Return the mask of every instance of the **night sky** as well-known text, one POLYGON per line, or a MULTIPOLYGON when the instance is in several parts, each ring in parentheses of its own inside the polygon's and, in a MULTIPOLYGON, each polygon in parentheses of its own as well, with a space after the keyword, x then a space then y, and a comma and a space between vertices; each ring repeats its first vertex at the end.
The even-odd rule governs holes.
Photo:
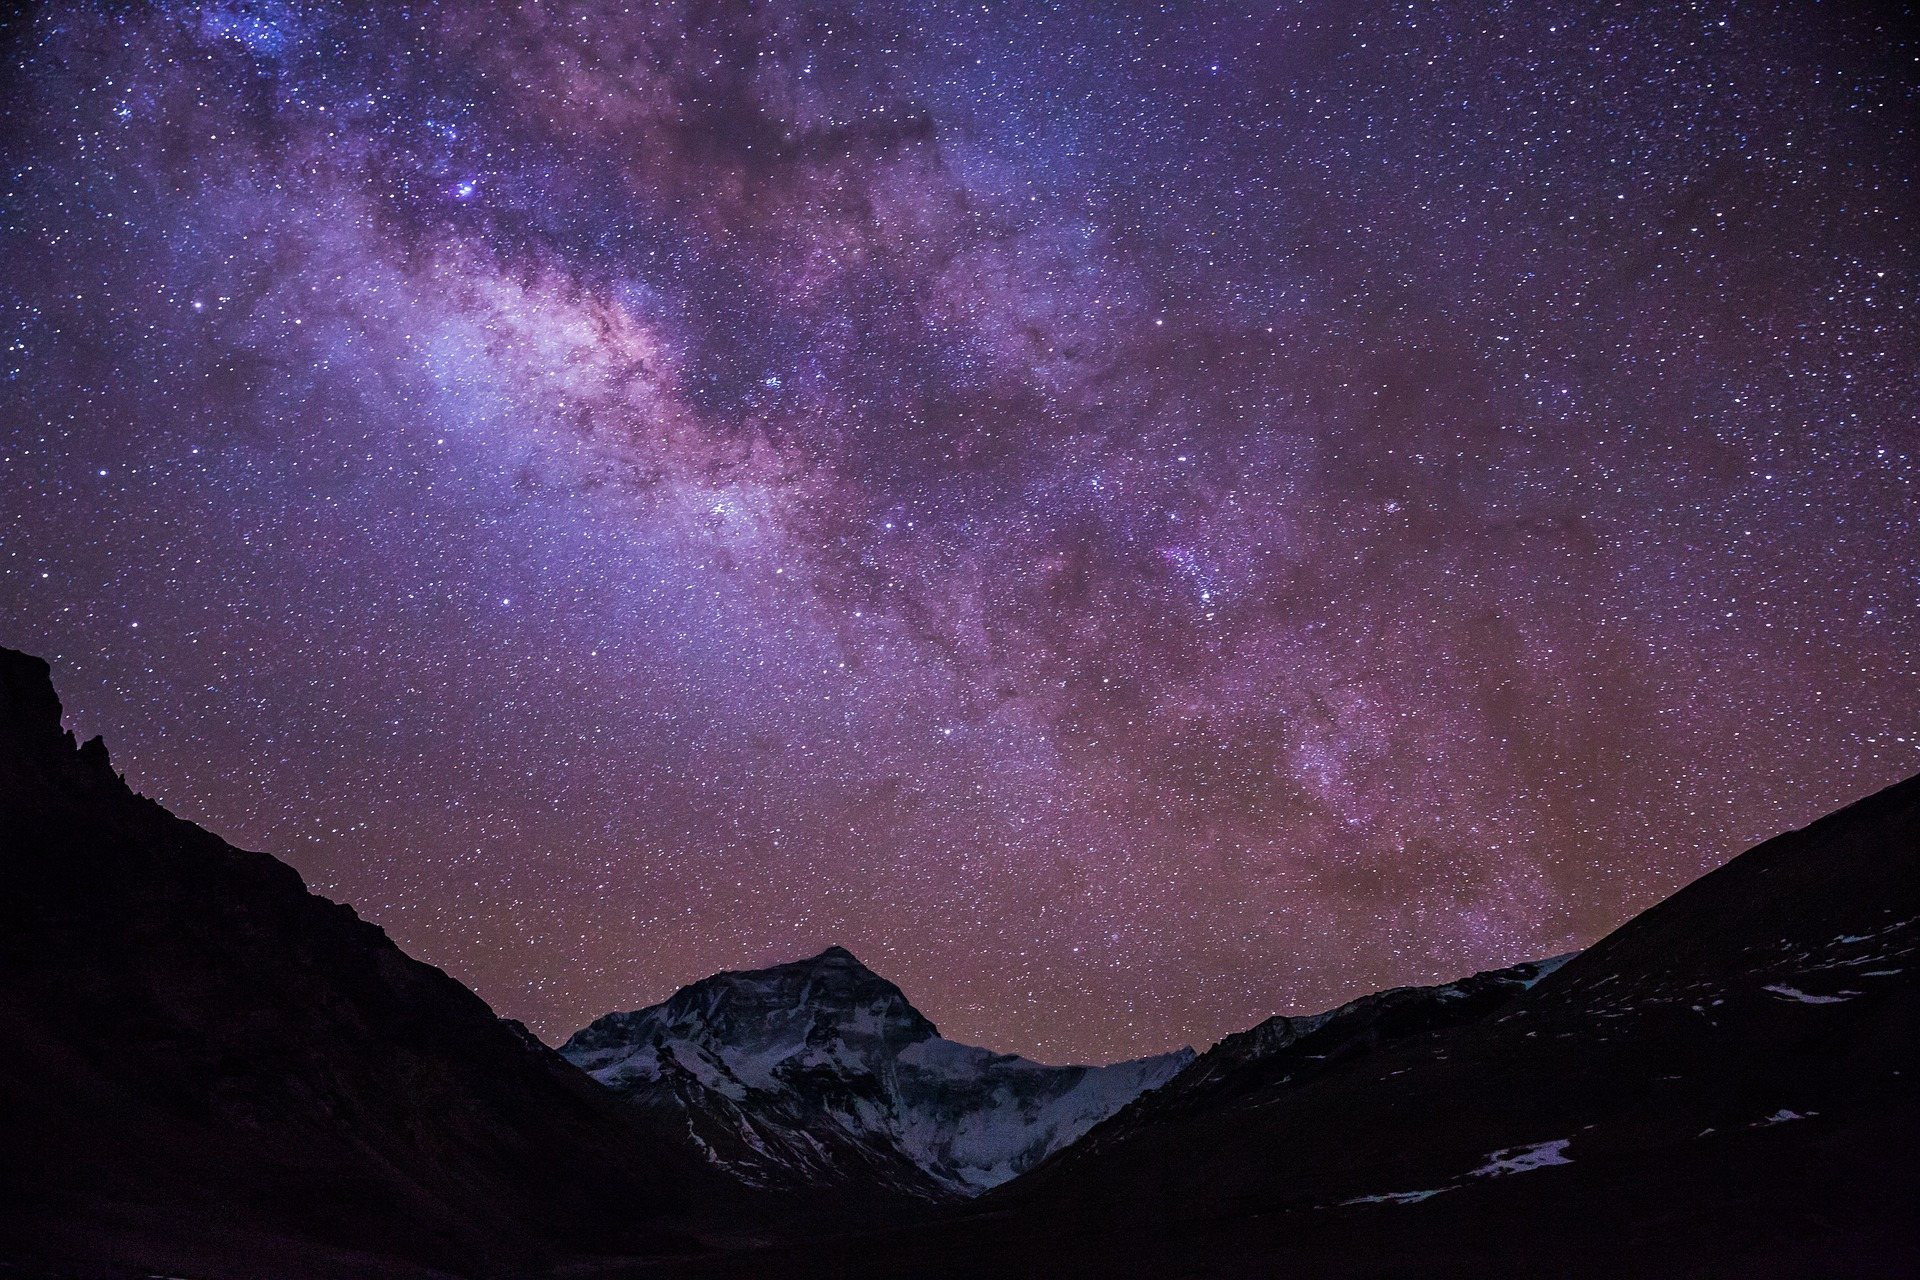
POLYGON ((1692 3, 991 5, 536 2, 344 6, 264 2, 46 5, 12 35, 0 81, 0 641, 50 657, 74 726, 106 738, 134 786, 239 844, 271 851, 549 1039, 712 972, 849 946, 954 1037, 1056 1061, 1109 1059, 1210 1040, 1270 1015, 1574 948, 1751 843, 1920 769, 1919 53, 1893 7, 1692 3))

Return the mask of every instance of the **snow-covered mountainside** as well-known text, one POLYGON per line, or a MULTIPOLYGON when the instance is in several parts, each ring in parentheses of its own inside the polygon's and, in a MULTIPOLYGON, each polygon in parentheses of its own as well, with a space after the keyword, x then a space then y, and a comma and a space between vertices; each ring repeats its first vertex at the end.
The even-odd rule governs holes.
POLYGON ((1006 1181, 1068 1144, 1136 1097, 1168 1080, 1195 1059, 1191 1049, 1102 1067, 1049 1066, 944 1039, 898 990, 840 947, 815 957, 758 971, 720 974, 683 988, 659 1006, 602 1017, 570 1038, 560 1053, 618 1093, 653 1112, 683 1119, 714 1162, 753 1186, 780 1187, 868 1184, 931 1199, 969 1196, 1006 1181))

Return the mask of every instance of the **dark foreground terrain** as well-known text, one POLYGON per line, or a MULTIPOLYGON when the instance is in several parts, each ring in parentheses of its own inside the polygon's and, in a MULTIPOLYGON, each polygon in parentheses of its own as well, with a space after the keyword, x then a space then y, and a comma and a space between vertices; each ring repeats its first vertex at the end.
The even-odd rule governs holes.
POLYGON ((631 1254, 690 1247, 682 1225, 726 1204, 730 1189, 691 1151, 640 1123, 637 1114, 441 971, 413 960, 349 908, 309 894, 293 869, 267 855, 239 850, 127 790, 98 739, 75 748, 43 661, 0 649, 0 1228, 0 1259, 22 1269, 75 1274, 226 1276, 497 1274, 604 1251, 631 1254))
POLYGON ((1323 1016, 1275 1019, 1223 1042, 1023 1175, 956 1209, 782 1200, 723 1169, 654 1109, 628 1104, 343 907, 310 894, 284 863, 234 848, 128 791, 98 741, 75 746, 41 661, 0 652, 0 1276, 877 1276, 1920 1275, 1915 960, 1920 951, 1920 778, 1747 852, 1573 958, 1367 997, 1323 1016))

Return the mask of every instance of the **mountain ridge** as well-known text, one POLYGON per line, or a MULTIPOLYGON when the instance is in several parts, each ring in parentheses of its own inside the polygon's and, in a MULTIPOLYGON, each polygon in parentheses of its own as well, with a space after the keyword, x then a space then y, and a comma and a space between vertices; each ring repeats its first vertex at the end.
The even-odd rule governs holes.
POLYGON ((1142 1094, 1050 1159, 1071 1162, 1089 1157, 1132 1128, 1190 1109, 1200 1100, 1213 1104, 1253 1089, 1284 1070, 1283 1083, 1337 1069, 1346 1060, 1397 1041, 1438 1032, 1490 1016, 1580 954, 1571 953, 1480 972, 1446 983, 1385 988, 1315 1014, 1272 1016, 1251 1028, 1225 1036, 1161 1086, 1142 1094))
POLYGON ((276 1274, 497 1274, 585 1252, 646 1253, 699 1247, 684 1225, 731 1193, 677 1137, 647 1124, 444 972, 409 957, 350 907, 310 894, 297 871, 269 855, 237 848, 132 791, 113 769, 101 738, 75 744, 44 660, 0 648, 0 1081, 0 1123, 10 1154, 0 1166, 0 1257, 195 1273, 264 1267, 276 1274))

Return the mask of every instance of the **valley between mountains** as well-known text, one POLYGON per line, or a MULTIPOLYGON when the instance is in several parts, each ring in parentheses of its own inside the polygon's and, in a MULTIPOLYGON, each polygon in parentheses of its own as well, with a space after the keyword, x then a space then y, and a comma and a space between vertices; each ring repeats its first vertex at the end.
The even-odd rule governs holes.
POLYGON ((1915 1020, 1920 1008, 1920 779, 1910 779, 1735 858, 1583 951, 1426 987, 1381 991, 1312 1017, 1275 1017, 1210 1047, 1104 1066, 1047 1066, 947 1040, 898 988, 841 948, 761 971, 716 974, 647 1009, 604 1015, 554 1051, 266 854, 241 851, 130 791, 99 740, 75 744, 43 661, 0 649, 0 1208, 0 1274, 9 1277, 481 1277, 1814 1275, 1909 1276, 1919 1273, 1915 1020))

